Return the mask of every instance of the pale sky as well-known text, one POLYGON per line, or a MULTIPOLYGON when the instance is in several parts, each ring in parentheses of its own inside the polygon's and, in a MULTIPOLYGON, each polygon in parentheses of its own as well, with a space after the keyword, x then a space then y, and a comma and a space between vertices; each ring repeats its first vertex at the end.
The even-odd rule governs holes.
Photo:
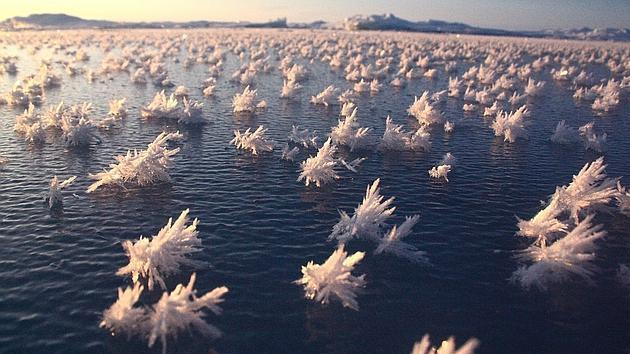
POLYGON ((607 27, 630 28, 630 0, 434 0, 372 0, 368 1, 350 0, 320 0, 316 1, 298 0, 279 0, 275 1, 243 0, 220 1, 214 0, 110 0, 106 1, 94 0, 9 0, 0 4, 0 19, 16 16, 24 16, 35 13, 64 13, 88 19, 99 19, 121 21, 179 21, 202 20, 231 21, 264 21, 286 16, 289 22, 309 22, 317 20, 336 21, 357 14, 381 14, 391 12, 399 17, 415 21, 433 19, 464 23, 476 26, 517 30, 532 29, 591 27, 607 27))

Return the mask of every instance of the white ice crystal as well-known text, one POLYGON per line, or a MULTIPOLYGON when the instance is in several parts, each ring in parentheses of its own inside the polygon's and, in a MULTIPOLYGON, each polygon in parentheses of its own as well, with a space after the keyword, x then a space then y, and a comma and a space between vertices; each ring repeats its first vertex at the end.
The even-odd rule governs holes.
POLYGON ((496 116, 497 114, 500 110, 499 104, 496 100, 491 107, 485 107, 484 110, 484 114, 483 112, 484 117, 489 117, 496 116))
POLYGON ((578 174, 573 176, 573 180, 569 185, 557 187, 546 206, 531 219, 527 220, 518 219, 519 235, 527 237, 536 238, 538 242, 546 242, 560 237, 570 226, 578 223, 582 214, 604 208, 621 194, 617 185, 618 179, 608 178, 605 173, 606 166, 601 157, 595 161, 585 164, 578 174))
POLYGON ((416 118, 420 124, 424 124, 428 125, 435 124, 440 124, 443 120, 442 114, 433 106, 429 100, 429 92, 425 91, 420 98, 415 97, 414 102, 407 110, 408 114, 416 118))
POLYGON ((571 127, 566 124, 565 120, 561 120, 556 126, 552 135, 550 139, 553 143, 559 144, 566 145, 572 144, 581 141, 578 133, 575 129, 571 127))
POLYGON ((386 119, 386 125, 384 133, 380 143, 379 144, 379 148, 383 150, 402 151, 407 149, 407 143, 410 134, 402 130, 404 126, 395 124, 389 115, 388 115, 386 119))
POLYGON ((100 325, 101 328, 106 328, 114 334, 126 334, 128 338, 134 335, 142 334, 144 325, 147 318, 147 313, 145 308, 135 306, 139 299, 144 287, 137 283, 132 287, 128 287, 124 290, 118 287, 118 299, 108 309, 103 312, 103 316, 100 325))
POLYGON ((568 226, 567 222, 560 221, 561 216, 565 211, 562 205, 561 205, 558 191, 551 198, 547 205, 531 219, 525 220, 518 218, 518 225, 519 230, 516 234, 521 236, 535 238, 538 240, 545 240, 553 238, 560 233, 566 232, 568 226))
POLYGON ((164 292, 160 299, 148 312, 147 326, 148 346, 152 348, 158 338, 161 342, 163 354, 167 353, 167 338, 176 338, 179 332, 195 330, 205 336, 213 338, 221 336, 221 331, 214 326, 207 323, 204 319, 205 315, 202 309, 206 308, 218 316, 223 312, 219 305, 224 301, 223 296, 228 292, 228 288, 224 286, 216 288, 200 297, 197 296, 194 287, 196 276, 193 272, 187 285, 178 284, 172 292, 164 292))
POLYGON ((603 153, 606 148, 607 134, 605 133, 597 135, 594 129, 594 122, 591 122, 584 125, 579 128, 580 135, 583 137, 586 150, 592 150, 599 153, 603 153))
POLYGON ((619 212, 626 216, 630 216, 630 193, 627 188, 622 186, 620 181, 617 181, 617 196, 616 196, 619 212))
POLYGON ((233 112, 237 113, 242 112, 254 112, 257 108, 255 101, 257 94, 257 90, 251 90, 250 86, 246 86, 242 93, 236 93, 232 100, 233 112))
POLYGON ((451 172, 455 165, 456 158, 449 152, 445 154, 441 162, 440 162, 435 166, 431 168, 428 172, 429 176, 436 179, 444 178, 449 183, 448 177, 448 173, 451 172))
POLYGON ((45 199, 46 203, 47 203, 49 208, 51 209, 62 206, 63 196, 60 192, 76 180, 77 176, 73 176, 65 180, 60 183, 56 175, 51 179, 48 193, 45 199))
POLYGON ((51 105, 46 112, 43 113, 41 119, 42 125, 46 128, 61 128, 61 121, 63 117, 66 113, 67 109, 64 105, 63 101, 62 101, 56 105, 51 105))
POLYGON ((285 143, 285 144, 282 151, 282 159, 285 160, 289 161, 293 161, 299 152, 300 151, 298 147, 293 147, 293 149, 290 149, 289 145, 285 143))
POLYGON ((524 118, 529 114, 525 105, 520 107, 517 111, 508 113, 502 111, 498 113, 492 125, 496 137, 497 136, 503 136, 505 141, 513 143, 519 138, 527 139, 528 136, 526 128, 527 123, 524 118))
POLYGON ((356 92, 361 93, 370 91, 370 84, 369 82, 365 82, 362 78, 361 81, 354 84, 353 89, 356 92))
POLYGON ((401 240, 411 234, 412 229, 417 223, 420 217, 418 214, 411 217, 406 217, 404 222, 399 226, 395 225, 380 239, 377 247, 374 253, 379 254, 383 252, 391 253, 399 257, 406 258, 412 261, 417 262, 426 261, 426 252, 417 250, 417 248, 401 240))
POLYGON ((292 142, 296 144, 301 145, 306 148, 313 147, 317 147, 317 140, 318 138, 315 131, 311 131, 307 129, 301 130, 299 126, 293 125, 291 133, 288 135, 288 139, 292 142))
POLYGON ((356 106, 353 102, 349 101, 348 102, 344 102, 341 108, 340 112, 340 116, 346 117, 351 115, 356 107, 356 106))
POLYGON ((188 259, 190 254, 201 251, 201 241, 198 237, 199 232, 197 231, 198 219, 194 219, 191 224, 187 226, 189 209, 185 209, 174 223, 171 217, 168 222, 154 237, 148 238, 141 236, 139 240, 134 242, 127 240, 123 241, 122 245, 129 259, 129 264, 119 269, 116 274, 123 276, 130 274, 134 283, 138 283, 142 279, 147 281, 148 289, 152 290, 156 282, 162 289, 166 289, 164 278, 171 275, 179 273, 181 266, 198 266, 204 263, 188 259))
POLYGON ((357 300, 357 289, 361 288, 365 286, 365 275, 358 276, 354 276, 352 272, 357 264, 362 260, 365 254, 362 252, 357 252, 349 257, 341 244, 323 264, 316 264, 312 261, 309 261, 306 266, 302 266, 301 271, 303 275, 301 279, 296 280, 295 283, 303 286, 305 291, 305 297, 312 300, 326 304, 330 302, 331 297, 338 299, 344 306, 359 311, 359 306, 357 300))
POLYGON ((96 180, 87 190, 87 194, 93 192, 101 186, 109 184, 115 184, 121 186, 131 185, 140 186, 144 186, 160 182, 167 182, 171 180, 168 171, 172 164, 172 156, 179 152, 179 148, 169 149, 165 146, 169 140, 178 140, 183 137, 179 132, 173 133, 167 133, 163 132, 151 143, 148 146, 146 150, 139 151, 135 150, 134 151, 128 150, 127 155, 119 155, 115 157, 117 164, 110 164, 110 170, 105 170, 94 175, 90 174, 90 178, 96 180))
POLYGON ((178 121, 179 123, 188 125, 197 124, 202 124, 206 122, 202 115, 203 103, 196 101, 192 99, 184 98, 183 101, 183 111, 180 113, 178 121))
POLYGON ((602 225, 591 226, 594 213, 586 217, 564 236, 549 244, 544 241, 535 243, 522 252, 520 259, 531 264, 521 266, 514 274, 512 278, 526 288, 534 286, 544 290, 551 284, 565 281, 574 277, 583 279, 588 282, 592 282, 592 277, 597 268, 592 262, 595 258, 594 252, 597 248, 595 242, 606 235, 602 225))
POLYGON ((252 132, 250 127, 245 132, 241 133, 239 130, 235 130, 234 133, 235 137, 229 143, 235 145, 237 149, 248 150, 254 155, 258 155, 258 152, 268 152, 272 151, 274 146, 274 142, 267 139, 265 136, 267 129, 260 125, 256 130, 252 132))
POLYGON ((127 111, 125 107, 124 107, 126 100, 126 98, 121 98, 123 99, 113 100, 109 102, 109 111, 108 115, 109 115, 116 118, 122 118, 126 117, 127 113, 127 111))
POLYGON ((330 136, 335 144, 340 145, 345 145, 349 147, 352 152, 355 149, 364 147, 368 141, 368 134, 371 129, 364 127, 359 127, 357 120, 357 108, 355 108, 350 116, 348 116, 343 120, 339 120, 338 125, 333 127, 330 136))
POLYGON ((373 93, 378 93, 382 87, 382 84, 379 83, 378 79, 375 79, 370 82, 370 92, 373 93))
POLYGON ((424 335, 421 341, 415 343, 412 349, 411 354, 474 354, 475 350, 479 345, 479 340, 472 338, 465 342, 464 345, 457 350, 454 337, 451 337, 447 340, 442 342, 439 348, 432 347, 430 341, 428 333, 427 335, 424 335))
POLYGON ((401 151, 407 150, 418 151, 429 151, 431 146, 430 138, 430 134, 425 126, 421 126, 416 132, 408 132, 404 131, 402 126, 394 124, 391 118, 388 116, 386 120, 386 128, 378 148, 382 150, 401 151))
POLYGON ((527 85, 525 89, 525 94, 529 96, 539 96, 541 93, 545 85, 545 82, 536 82, 532 79, 530 78, 527 85))
POLYGON ((298 82, 294 81, 290 81, 284 80, 282 89, 280 97, 282 98, 286 98, 290 99, 295 98, 297 94, 302 88, 302 87, 298 82))
POLYGON ((367 187, 365 196, 360 204, 355 208, 354 213, 351 217, 343 211, 339 211, 340 217, 340 221, 333 227, 333 231, 329 236, 330 240, 335 239, 341 244, 345 243, 351 239, 357 237, 361 237, 374 240, 378 240, 381 233, 381 229, 392 215, 396 208, 391 206, 395 198, 392 197, 386 200, 380 194, 380 179, 376 179, 372 184, 367 187))
POLYGON ((454 131, 455 125, 455 124, 449 121, 446 121, 444 124, 444 132, 447 133, 452 133, 454 131))
POLYGON ((583 211, 596 210, 605 206, 613 200, 618 194, 617 185, 617 178, 608 178, 605 172, 606 166, 603 157, 601 157, 590 163, 585 164, 578 174, 573 176, 572 182, 567 186, 560 187, 557 191, 559 194, 559 200, 563 207, 570 212, 570 216, 574 221, 578 220, 580 215, 583 211))
POLYGON ((314 104, 319 105, 323 105, 328 106, 334 102, 334 96, 338 90, 332 85, 330 85, 325 89, 321 92, 315 96, 311 96, 311 102, 314 104))
POLYGON ((155 95, 151 103, 147 106, 141 108, 141 116, 144 118, 178 118, 179 116, 178 102, 174 94, 167 98, 163 90, 155 95))
POLYGON ((97 126, 92 123, 92 121, 85 117, 81 117, 64 115, 61 121, 61 127, 63 134, 63 138, 67 146, 81 147, 79 146, 88 146, 95 141, 100 142, 100 137, 96 134, 97 126))
POLYGON ((300 181, 304 180, 306 186, 314 182, 318 188, 319 187, 332 181, 339 178, 339 176, 335 170, 337 165, 337 161, 334 155, 337 151, 336 145, 332 144, 331 137, 326 140, 315 156, 311 156, 300 164, 300 174, 297 180, 300 181))
POLYGON ((174 94, 176 97, 181 98, 188 97, 190 93, 190 90, 186 87, 182 85, 176 87, 174 94))

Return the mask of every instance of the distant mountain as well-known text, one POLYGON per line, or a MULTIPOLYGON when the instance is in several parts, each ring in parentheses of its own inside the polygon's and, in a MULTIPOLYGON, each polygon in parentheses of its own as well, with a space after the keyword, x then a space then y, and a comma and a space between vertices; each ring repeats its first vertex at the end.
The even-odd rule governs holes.
POLYGON ((64 14, 35 14, 24 17, 13 17, 0 22, 0 30, 12 31, 17 30, 71 29, 90 28, 209 28, 215 27, 274 28, 295 28, 328 29, 356 31, 367 30, 401 31, 437 33, 449 33, 504 36, 518 36, 583 40, 626 41, 630 41, 630 29, 619 29, 611 28, 599 29, 585 28, 564 30, 514 31, 476 27, 461 23, 432 20, 415 22, 400 18, 392 14, 363 16, 357 15, 344 19, 341 23, 318 21, 307 23, 288 23, 286 18, 261 23, 249 22, 194 21, 184 22, 119 22, 103 20, 90 20, 64 14))
POLYGON ((501 35, 567 39, 584 40, 625 41, 630 41, 630 29, 617 29, 613 28, 599 29, 594 29, 585 27, 580 29, 558 30, 524 31, 513 31, 474 27, 466 24, 432 20, 414 22, 399 18, 392 14, 387 14, 383 15, 378 15, 364 16, 358 15, 344 19, 343 28, 347 30, 389 30, 419 32, 446 33, 476 34, 481 35, 501 35))
POLYGON ((100 20, 87 20, 77 17, 64 14, 34 14, 26 17, 13 17, 1 22, 0 23, 0 29, 9 30, 38 29, 76 28, 93 28, 114 27, 118 25, 116 22, 100 20))
POLYGON ((630 29, 606 28, 591 28, 585 27, 580 29, 558 30, 553 30, 539 31, 542 37, 547 37, 560 38, 584 40, 622 41, 630 41, 630 29))
POLYGON ((64 14, 35 14, 24 17, 13 17, 0 22, 0 30, 30 30, 99 28, 103 29, 124 28, 197 28, 220 27, 241 27, 264 28, 287 28, 287 23, 286 18, 276 20, 264 23, 242 22, 197 21, 181 22, 162 21, 146 22, 119 22, 103 20, 90 20, 64 14))
POLYGON ((512 35, 513 33, 509 31, 474 27, 461 23, 456 23, 434 20, 414 22, 397 17, 392 14, 387 14, 383 15, 378 15, 364 16, 358 15, 344 19, 343 26, 346 30, 390 30, 420 32, 449 33, 475 34, 494 35, 512 35))

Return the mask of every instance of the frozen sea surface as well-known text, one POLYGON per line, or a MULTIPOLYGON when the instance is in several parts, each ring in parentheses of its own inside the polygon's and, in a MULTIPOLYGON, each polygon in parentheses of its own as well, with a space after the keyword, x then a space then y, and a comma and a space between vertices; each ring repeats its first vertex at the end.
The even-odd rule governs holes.
MULTIPOLYGON (((463 114, 463 100, 450 98, 442 108, 446 118, 456 124, 455 132, 447 137, 439 127, 432 130, 432 150, 427 153, 382 153, 372 150, 340 153, 346 158, 367 157, 357 175, 346 171, 338 182, 320 189, 296 181, 298 164, 281 160, 279 150, 255 157, 229 146, 234 130, 265 125, 271 138, 284 143, 293 123, 326 135, 337 122, 339 107, 326 108, 310 104, 308 99, 331 83, 345 90, 351 86, 327 66, 298 59, 310 72, 299 100, 287 101, 278 98, 282 80, 277 70, 255 77, 259 98, 268 100, 268 109, 250 117, 232 114, 231 99, 242 87, 227 80, 241 62, 229 53, 213 98, 202 98, 200 87, 207 74, 205 64, 185 69, 181 63, 167 62, 171 79, 192 89, 192 97, 205 102, 203 113, 210 123, 199 128, 184 128, 162 122, 140 120, 138 108, 149 103, 159 88, 130 84, 128 74, 115 74, 88 84, 83 76, 69 77, 64 74, 62 87, 47 90, 43 107, 62 101, 69 104, 89 101, 95 104, 94 118, 106 116, 108 99, 126 97, 130 113, 121 128, 101 133, 102 144, 76 151, 50 141, 41 147, 31 147, 13 132, 14 118, 21 110, 0 106, 0 152, 11 161, 0 169, 0 353, 160 353, 160 345, 148 350, 143 340, 114 337, 98 326, 102 312, 115 300, 117 287, 127 286, 131 280, 114 275, 127 261, 120 241, 153 235, 172 217, 189 207, 191 217, 197 217, 204 250, 193 257, 211 264, 207 269, 197 269, 197 288, 201 294, 223 284, 229 287, 222 316, 208 319, 225 333, 223 337, 214 341, 185 333, 168 345, 171 353, 247 353, 408 353, 425 332, 437 341, 454 333, 459 342, 473 336, 481 340, 480 353, 630 353, 630 297, 615 279, 616 264, 629 258, 630 218, 599 215, 609 233, 599 252, 596 286, 567 282, 545 292, 527 291, 508 281, 517 264, 513 255, 528 244, 515 236, 517 216, 531 218, 556 185, 567 184, 582 166, 598 156, 579 147, 561 148, 547 141, 558 120, 565 119, 573 128, 595 119, 597 128, 608 133, 607 171, 610 176, 630 176, 630 108, 626 101, 609 114, 596 117, 588 104, 576 105, 568 89, 545 74, 534 74, 534 79, 547 81, 544 95, 527 103, 535 123, 529 128, 530 138, 510 145, 495 136, 479 113, 463 114), (420 213, 421 219, 408 241, 428 253, 431 265, 420 265, 386 255, 372 256, 373 245, 352 241, 349 251, 366 250, 370 252, 356 270, 366 274, 367 286, 359 298, 361 311, 348 310, 335 303, 325 306, 308 301, 293 281, 301 276, 299 267, 309 260, 323 262, 335 246, 325 240, 338 219, 338 209, 349 211, 359 203, 367 185, 380 176, 383 196, 395 196, 399 212, 393 222, 400 223, 406 215, 420 213), (181 130, 185 137, 171 173, 173 183, 135 190, 106 189, 91 196, 84 193, 90 182, 86 175, 100 171, 128 148, 143 148, 161 132, 181 130), (79 175, 79 179, 65 193, 64 211, 51 213, 41 201, 51 176, 79 175), (447 184, 430 180, 426 171, 450 151, 459 161, 447 184)), ((447 88, 447 76, 440 67, 438 80, 417 79, 401 90, 387 86, 378 95, 361 95, 357 102, 361 125, 373 127, 373 137, 382 135, 387 114, 397 123, 413 127, 418 124, 406 115, 406 109, 423 90, 438 91, 447 88)), ((37 70, 38 62, 23 50, 15 49, 20 56, 18 77, 2 76, 0 87, 3 93, 18 79, 37 70)), ((99 49, 91 46, 88 66, 97 69, 103 56, 99 49)), ((167 280, 169 288, 188 279, 190 268, 167 280)), ((478 62, 458 62, 459 75, 478 62)), ((606 77, 605 67, 594 67, 598 80, 606 77)), ((160 291, 153 291, 145 301, 157 301, 160 291)), ((304 160, 311 153, 301 152, 297 160, 304 160)))

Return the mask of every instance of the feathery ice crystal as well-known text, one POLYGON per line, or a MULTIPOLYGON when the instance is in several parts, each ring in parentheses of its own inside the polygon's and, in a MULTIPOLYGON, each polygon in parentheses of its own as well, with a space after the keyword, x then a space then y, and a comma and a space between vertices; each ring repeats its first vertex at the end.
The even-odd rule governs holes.
POLYGON ((300 130, 299 126, 293 125, 291 133, 288 135, 288 139, 293 143, 301 145, 305 148, 313 147, 317 147, 317 140, 318 138, 315 131, 311 131, 307 129, 300 130))
POLYGON ((568 186, 557 187, 546 206, 533 218, 529 220, 519 220, 518 224, 519 230, 518 235, 529 237, 544 241, 553 240, 566 231, 569 225, 576 224, 585 211, 589 213, 603 208, 619 195, 617 184, 618 179, 608 178, 605 172, 605 166, 602 156, 595 161, 586 164, 574 178, 568 186))
POLYGON ((110 164, 110 170, 106 170, 93 175, 90 173, 90 178, 96 180, 87 190, 87 194, 93 192, 100 187, 107 184, 144 186, 160 182, 167 182, 171 180, 167 170, 172 164, 172 156, 179 152, 180 148, 169 149, 165 146, 169 140, 178 140, 183 137, 179 132, 171 133, 162 132, 154 141, 148 145, 147 149, 139 152, 128 150, 127 155, 119 155, 115 157, 117 164, 110 164))
POLYGON ((147 312, 145 308, 135 307, 135 305, 138 301, 143 290, 143 286, 136 282, 133 288, 129 287, 124 290, 118 287, 118 298, 103 314, 103 318, 100 324, 100 328, 106 328, 114 334, 119 334, 126 333, 129 339, 133 335, 141 334, 144 330, 143 326, 147 318, 147 312))
POLYGON ((245 132, 241 133, 240 131, 236 130, 234 132, 235 137, 229 143, 235 145, 237 149, 250 150, 253 155, 258 155, 258 152, 268 152, 272 151, 274 146, 274 142, 266 139, 265 134, 267 130, 261 124, 253 133, 249 127, 245 132))
POLYGON ((337 161, 334 156, 337 150, 336 145, 332 144, 331 138, 328 138, 316 155, 309 158, 301 163, 301 171, 297 181, 305 180, 305 185, 307 186, 312 183, 315 183, 317 187, 320 187, 339 177, 335 170, 337 165, 337 161))
POLYGON ((261 101, 255 104, 255 100, 257 95, 257 90, 251 90, 250 86, 246 86, 242 93, 236 93, 232 100, 233 112, 237 113, 242 112, 254 112, 258 108, 264 108, 266 105, 266 101, 261 101))
POLYGON ((198 232, 196 228, 198 224, 198 219, 194 219, 191 225, 187 225, 189 209, 185 209, 174 223, 171 217, 167 224, 154 236, 150 239, 142 236, 135 242, 127 240, 123 241, 122 245, 129 259, 129 264, 119 269, 117 275, 123 276, 131 273, 133 283, 138 283, 141 278, 147 280, 149 290, 153 289, 155 282, 163 289, 167 288, 163 277, 178 273, 182 265, 195 267, 204 263, 187 259, 190 254, 201 250, 201 241, 198 237, 198 232))
POLYGON ((338 90, 332 85, 330 85, 325 89, 321 92, 315 96, 311 96, 311 101, 313 104, 320 105, 325 105, 327 108, 334 100, 334 96, 338 90))
POLYGON ((296 280, 295 283, 304 287, 306 298, 325 304, 329 304, 331 296, 337 298, 344 306, 358 311, 359 307, 356 297, 357 297, 356 290, 365 286, 365 275, 358 276, 354 276, 352 272, 357 264, 362 260, 365 254, 362 252, 357 252, 348 257, 343 245, 340 245, 323 264, 316 264, 312 261, 309 261, 306 266, 302 266, 301 271, 303 275, 301 279, 296 280))
POLYGON ((566 124, 565 120, 561 120, 557 125, 550 139, 553 143, 565 145, 569 145, 580 141, 580 138, 576 130, 566 124))
POLYGON ((207 323, 204 319, 204 314, 203 309, 206 308, 217 315, 221 314, 222 310, 218 305, 224 301, 223 296, 228 292, 228 288, 224 286, 216 288, 200 297, 196 297, 196 291, 193 287, 197 276, 193 273, 188 284, 185 286, 179 283, 171 293, 164 292, 160 299, 148 312, 147 328, 148 340, 148 346, 152 347, 158 338, 160 339, 163 354, 167 352, 167 338, 171 337, 175 338, 179 332, 193 329, 202 334, 209 337, 214 338, 221 336, 221 331, 214 326, 207 323))
POLYGON ((55 176, 51 179, 48 194, 45 199, 45 201, 50 209, 62 206, 63 197, 61 191, 71 184, 76 180, 77 176, 73 176, 59 183, 57 176, 55 176))
POLYGON ((524 104, 517 111, 508 113, 502 111, 498 113, 492 125, 494 131, 496 136, 504 136, 504 140, 513 143, 519 138, 527 138, 526 122, 525 118, 528 114, 527 108, 524 104))
POLYGON ((431 177, 437 179, 444 178, 449 183, 448 177, 448 173, 452 171, 455 166, 455 162, 456 160, 454 156, 449 152, 444 155, 442 161, 438 165, 431 168, 428 173, 431 177))
POLYGON ((280 97, 283 98, 291 99, 296 97, 297 93, 302 89, 302 87, 298 82, 289 80, 291 81, 284 80, 284 81, 280 97))
POLYGON ((604 153, 606 146, 607 134, 605 133, 597 135, 594 129, 594 122, 591 122, 584 125, 579 128, 580 135, 583 137, 586 150, 592 150, 599 153, 604 153))
POLYGON ((178 102, 174 94, 167 98, 163 90, 155 94, 151 103, 146 107, 141 108, 141 114, 143 118, 178 118, 179 114, 178 107, 178 102))
POLYGON ((479 341, 474 338, 469 339, 466 343, 457 350, 454 337, 451 337, 447 340, 442 342, 439 348, 432 347, 430 341, 428 333, 427 335, 424 335, 421 341, 415 343, 413 348, 411 354, 474 354, 475 349, 479 346, 479 341))
POLYGON ((596 267, 590 263, 594 259, 595 241, 603 237, 605 233, 600 226, 592 226, 593 212, 604 208, 614 200, 619 198, 621 191, 618 185, 618 179, 608 178, 604 172, 606 167, 601 157, 595 161, 584 166, 568 186, 557 187, 546 206, 530 220, 519 220, 517 235, 534 238, 534 243, 521 254, 520 260, 534 262, 529 266, 521 266, 512 277, 528 289, 532 284, 544 290, 551 283, 567 280, 574 274, 589 281, 596 267))
POLYGON ((113 100, 109 102, 109 115, 116 118, 123 118, 127 116, 127 111, 125 107, 124 107, 126 100, 126 98, 121 98, 123 99, 113 100))
POLYGON ((429 151, 431 146, 430 137, 430 133, 426 130, 426 126, 422 126, 414 133, 404 131, 402 125, 397 125, 393 123, 392 119, 388 116, 386 120, 386 128, 378 148, 382 150, 401 151, 409 150, 416 151, 429 151))
POLYGON ((524 287, 536 286, 545 290, 550 284, 564 281, 574 276, 580 277, 589 282, 597 268, 592 262, 595 257, 594 251, 598 248, 594 242, 604 237, 606 233, 601 225, 592 226, 593 214, 587 216, 563 237, 548 245, 546 241, 533 244, 523 252, 520 258, 524 261, 534 262, 528 266, 522 266, 513 274, 513 279, 517 281, 524 287))
POLYGON ((339 211, 340 215, 340 221, 334 226, 331 234, 329 235, 329 239, 337 239, 341 245, 356 237, 362 237, 377 240, 381 232, 381 228, 392 215, 396 208, 390 206, 396 198, 392 197, 386 200, 380 194, 380 179, 376 179, 372 184, 367 187, 365 196, 362 202, 355 209, 354 213, 351 218, 345 211, 339 211))
POLYGON ((394 225, 387 234, 384 235, 380 240, 374 254, 379 254, 383 252, 390 253, 400 257, 408 259, 415 262, 422 262, 427 261, 426 252, 422 251, 418 251, 416 247, 402 241, 402 239, 411 234, 413 228, 419 220, 420 216, 418 214, 411 217, 406 217, 404 222, 400 226, 394 225))
POLYGON ((333 127, 330 136, 335 144, 349 146, 351 151, 355 149, 364 147, 367 142, 368 134, 371 129, 363 127, 358 127, 357 116, 357 108, 355 108, 350 116, 347 116, 343 121, 339 120, 337 126, 333 127))
POLYGON ((407 112, 412 116, 416 118, 420 124, 430 125, 433 124, 438 124, 442 123, 443 119, 442 115, 429 101, 428 91, 425 91, 420 98, 416 97, 415 96, 414 103, 408 108, 407 112))
POLYGON ((289 146, 286 142, 285 144, 282 151, 282 159, 285 160, 289 161, 293 161, 299 152, 300 151, 298 147, 294 147, 291 150, 289 146))

